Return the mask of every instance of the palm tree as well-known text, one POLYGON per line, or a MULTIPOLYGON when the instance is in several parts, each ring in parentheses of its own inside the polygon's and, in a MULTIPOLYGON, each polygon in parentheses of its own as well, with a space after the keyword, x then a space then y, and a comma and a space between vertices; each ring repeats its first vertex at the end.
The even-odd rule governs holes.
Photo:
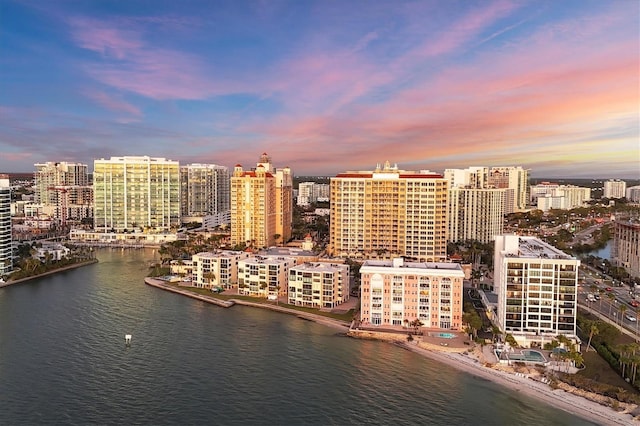
POLYGON ((622 324, 623 318, 625 313, 627 309, 627 306, 623 304, 622 303, 619 307, 620 317, 619 321, 621 325, 622 324))
POLYGON ((599 330, 596 324, 597 323, 592 323, 590 327, 590 331, 588 343, 586 349, 587 353, 589 350, 589 349, 592 339, 593 336, 599 334, 599 330))
POLYGON ((613 302, 615 299, 615 295, 612 293, 608 293, 607 297, 609 298, 610 303, 610 307, 609 318, 611 315, 611 311, 613 306, 613 302))

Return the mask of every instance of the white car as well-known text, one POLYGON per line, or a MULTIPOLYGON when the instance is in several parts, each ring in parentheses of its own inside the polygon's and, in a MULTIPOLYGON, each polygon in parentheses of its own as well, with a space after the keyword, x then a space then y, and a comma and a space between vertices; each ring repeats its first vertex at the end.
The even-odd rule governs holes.
POLYGON ((625 318, 629 321, 631 322, 635 322, 637 321, 636 317, 629 314, 625 314, 625 318))

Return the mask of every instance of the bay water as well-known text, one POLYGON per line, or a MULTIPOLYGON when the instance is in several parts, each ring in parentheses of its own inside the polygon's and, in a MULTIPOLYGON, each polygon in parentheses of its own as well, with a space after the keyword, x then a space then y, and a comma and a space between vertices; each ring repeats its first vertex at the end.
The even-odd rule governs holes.
POLYGON ((99 263, 0 289, 0 425, 94 424, 277 425, 581 425, 591 423, 526 396, 387 343, 347 338, 327 327, 290 316, 259 309, 236 306, 226 309, 144 285, 148 262, 158 255, 152 250, 99 249, 99 263), (124 334, 132 334, 131 346, 125 345, 124 334))

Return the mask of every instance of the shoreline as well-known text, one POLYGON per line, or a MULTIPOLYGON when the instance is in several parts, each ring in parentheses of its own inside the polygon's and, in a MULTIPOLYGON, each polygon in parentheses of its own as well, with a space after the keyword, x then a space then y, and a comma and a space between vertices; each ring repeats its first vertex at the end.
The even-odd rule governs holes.
MULTIPOLYGON (((455 352, 424 348, 420 346, 417 340, 412 343, 407 342, 397 335, 389 335, 387 339, 359 336, 352 333, 346 333, 348 337, 384 341, 413 352, 421 356, 447 365, 457 370, 491 382, 507 389, 515 391, 551 406, 597 424, 614 426, 621 425, 628 425, 638 421, 632 414, 616 411, 611 408, 561 389, 552 389, 548 385, 523 376, 485 366, 476 357, 455 352)), ((302 319, 311 321, 346 332, 350 331, 350 325, 345 322, 322 316, 281 307, 234 299, 224 300, 209 296, 202 295, 171 286, 158 279, 147 277, 145 283, 151 286, 226 308, 238 305, 270 310, 296 316, 302 319)))
POLYGON ((45 277, 56 273, 81 267, 97 263, 98 261, 96 258, 91 260, 85 261, 69 265, 42 273, 37 275, 22 278, 15 280, 11 280, 6 282, 0 283, 0 288, 11 286, 11 285, 24 283, 35 279, 45 277))

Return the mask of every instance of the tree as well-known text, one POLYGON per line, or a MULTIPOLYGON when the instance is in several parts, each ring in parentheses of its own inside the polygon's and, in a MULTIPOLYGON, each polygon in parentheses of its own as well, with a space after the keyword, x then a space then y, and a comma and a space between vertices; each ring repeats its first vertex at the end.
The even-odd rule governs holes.
POLYGON ((623 320, 623 318, 627 310, 627 306, 623 304, 622 303, 619 307, 620 316, 619 323, 621 324, 623 320))
POLYGON ((276 244, 277 246, 278 244, 278 240, 280 240, 281 236, 281 234, 277 233, 275 233, 273 237, 276 244))
POLYGON ((615 295, 612 293, 608 293, 607 297, 609 298, 610 303, 610 307, 609 316, 611 316, 611 311, 613 306, 613 302, 615 299, 615 295))
POLYGON ((599 334, 599 330, 596 324, 597 323, 591 323, 590 326, 590 330, 588 343, 586 349, 587 353, 589 350, 589 349, 593 336, 599 334))
POLYGON ((208 271, 203 274, 203 279, 204 277, 207 281, 208 286, 211 287, 211 282, 216 279, 216 275, 212 271, 208 271))

